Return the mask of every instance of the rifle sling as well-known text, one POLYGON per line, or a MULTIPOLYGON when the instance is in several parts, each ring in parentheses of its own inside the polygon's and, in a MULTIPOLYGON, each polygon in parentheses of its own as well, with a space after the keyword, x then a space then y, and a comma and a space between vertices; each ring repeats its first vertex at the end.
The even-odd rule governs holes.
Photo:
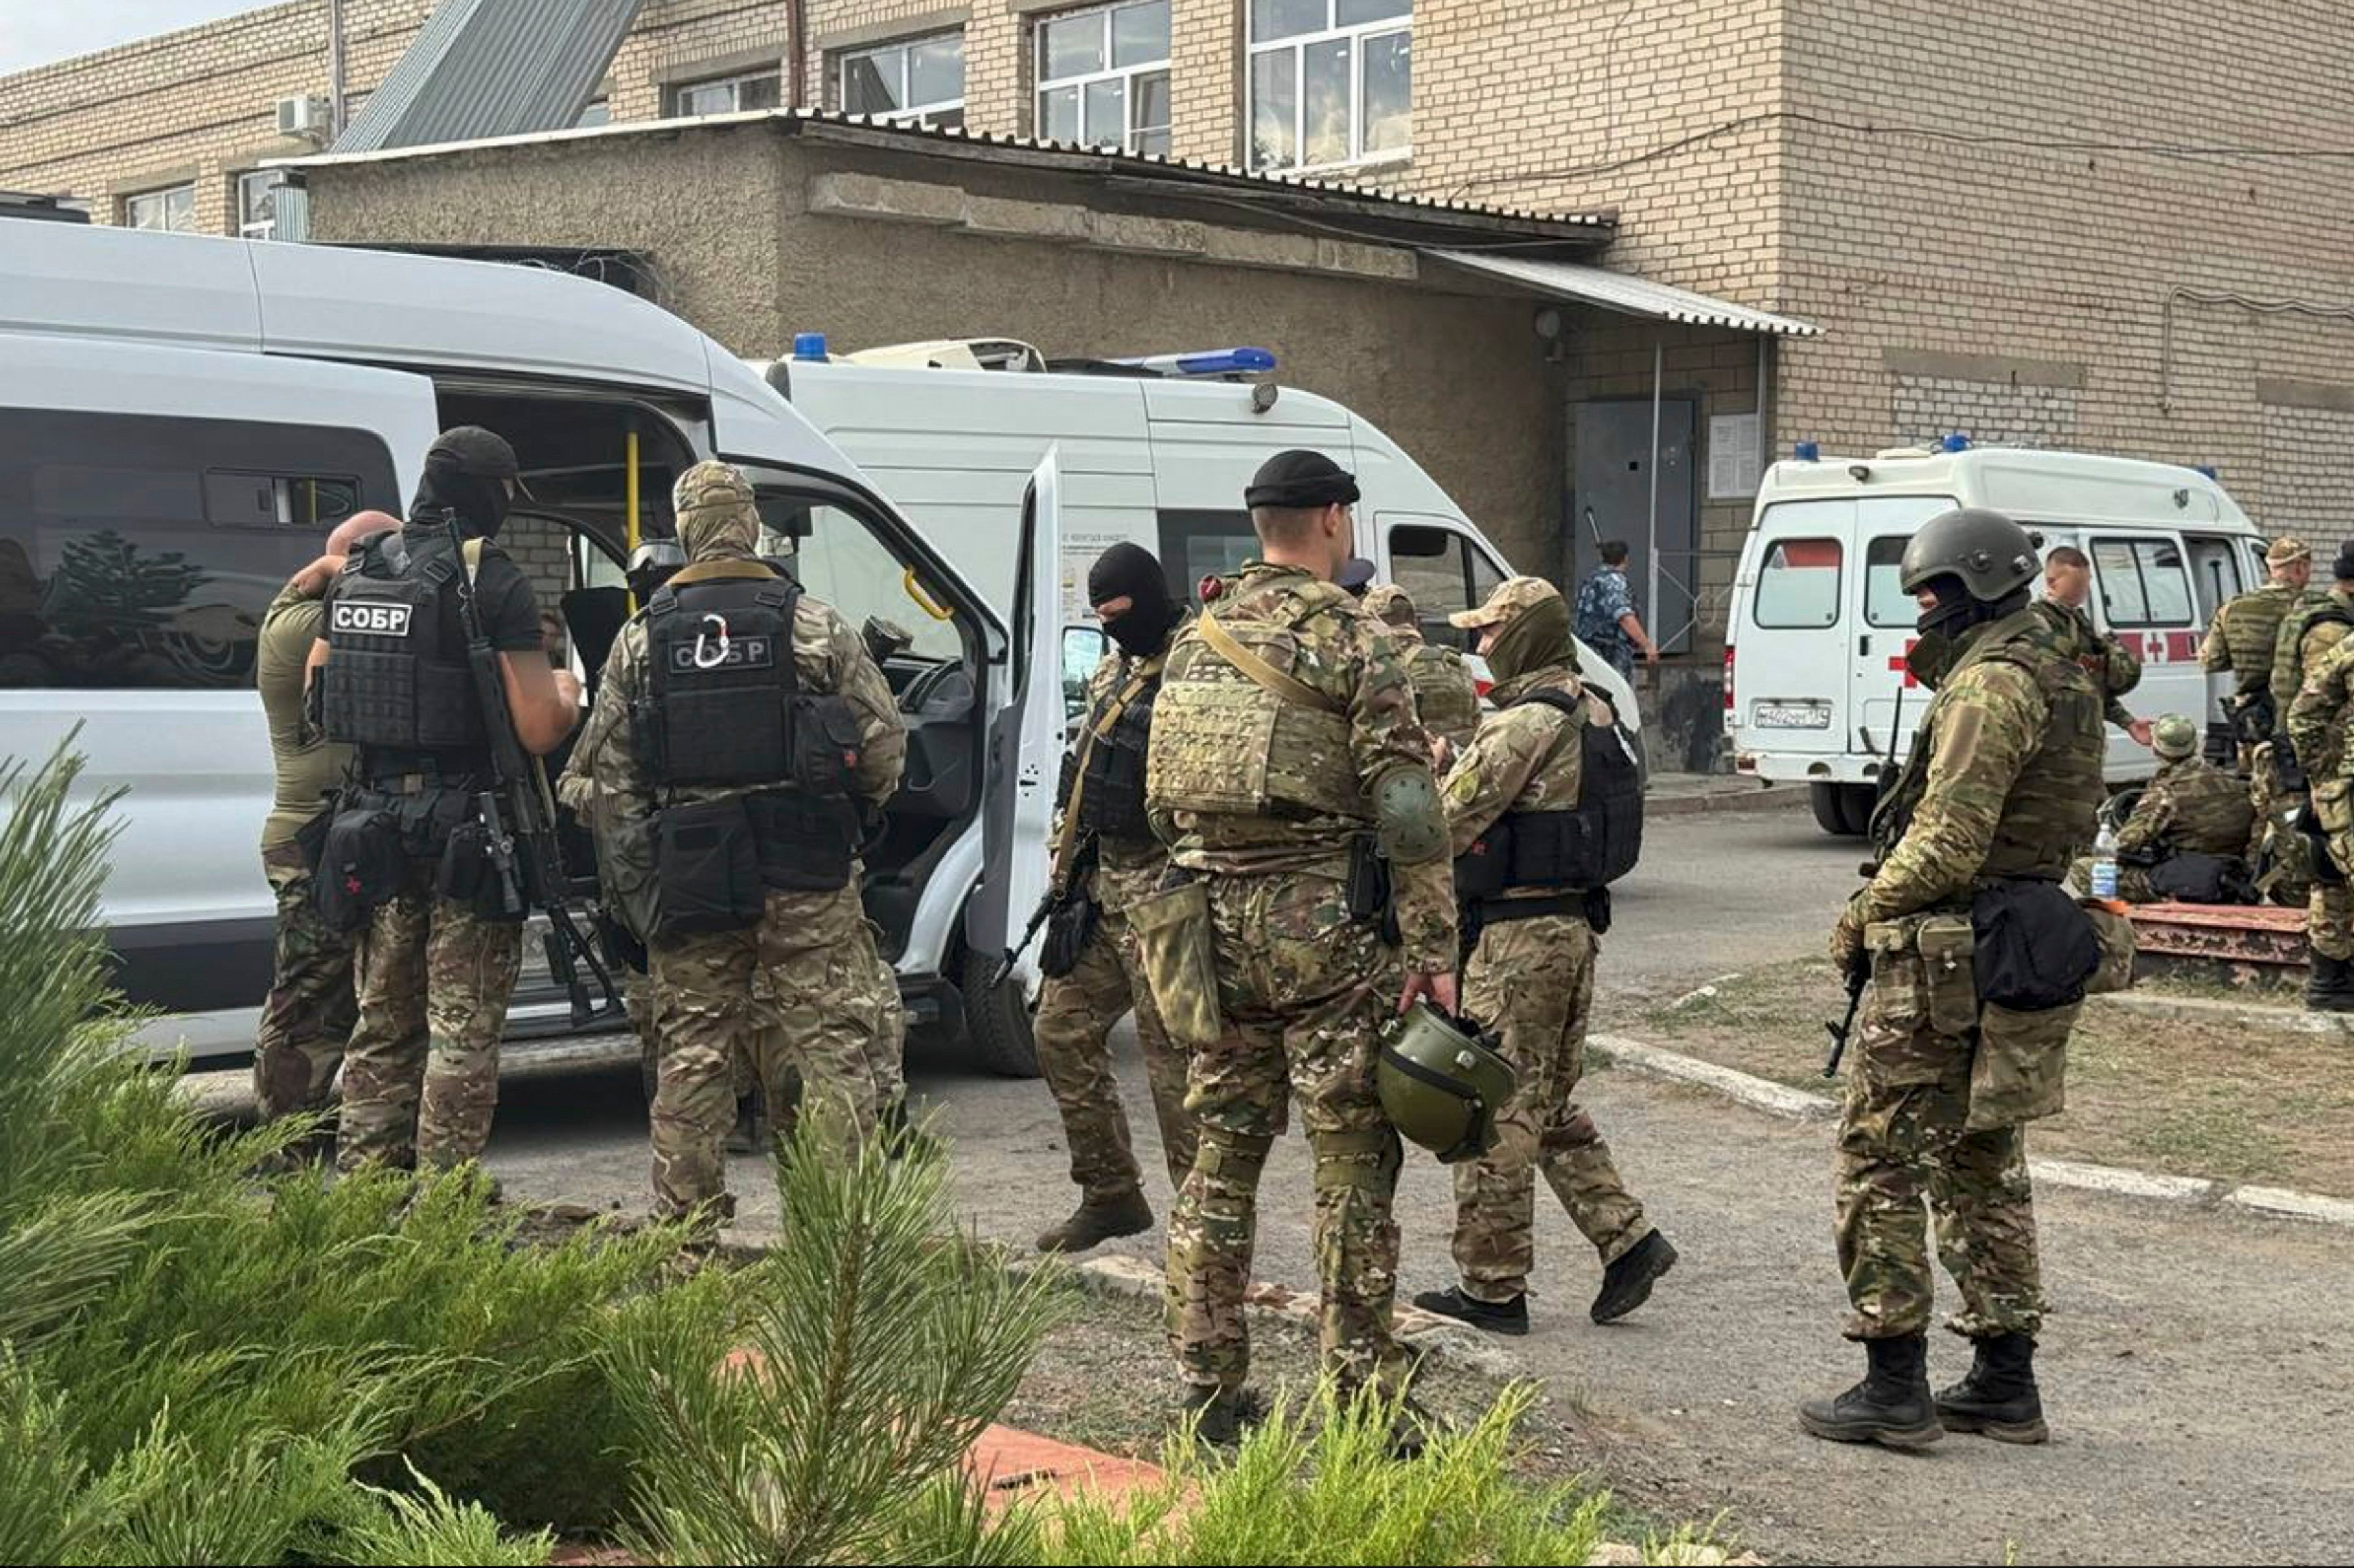
POLYGON ((1346 711, 1343 705, 1331 696, 1275 668, 1261 656, 1234 639, 1211 613, 1205 610, 1196 621, 1204 640, 1221 656, 1256 683, 1287 702, 1336 716, 1346 711))
POLYGON ((1052 860, 1054 882, 1057 892, 1067 892, 1073 853, 1077 841, 1087 766, 1096 743, 1108 735, 1128 707, 1160 673, 1164 656, 1157 655, 1143 662, 1108 707, 1103 716, 1084 733, 1074 764, 1072 789, 1066 806, 1052 860))

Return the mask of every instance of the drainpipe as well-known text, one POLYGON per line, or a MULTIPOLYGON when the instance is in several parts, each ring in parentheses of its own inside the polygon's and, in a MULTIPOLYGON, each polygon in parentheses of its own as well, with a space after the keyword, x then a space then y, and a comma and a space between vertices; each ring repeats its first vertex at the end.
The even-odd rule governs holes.
POLYGON ((330 129, 329 146, 343 133, 345 119, 345 67, 344 10, 343 0, 327 0, 328 60, 330 129))
POLYGON ((805 0, 788 0, 789 58, 787 73, 788 95, 787 107, 793 109, 807 107, 804 97, 806 69, 804 27, 805 0))

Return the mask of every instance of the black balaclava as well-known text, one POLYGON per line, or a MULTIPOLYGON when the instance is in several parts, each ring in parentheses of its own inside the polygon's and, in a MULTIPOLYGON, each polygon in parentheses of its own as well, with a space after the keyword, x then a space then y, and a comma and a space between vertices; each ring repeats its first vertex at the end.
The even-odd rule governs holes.
POLYGON ((1104 623, 1107 634, 1130 657, 1147 658, 1160 652, 1181 614, 1160 563, 1151 553, 1130 542, 1120 542, 1100 554, 1090 567, 1087 583, 1089 603, 1096 606, 1123 596, 1130 598, 1131 607, 1104 623))
POLYGON ((2019 612, 2030 603, 2030 589, 2025 584, 1998 601, 1978 599, 1967 591, 1959 575, 1946 574, 1932 578, 1928 586, 1936 592, 1936 605, 1921 612, 1917 621, 1918 640, 1904 657, 1909 672, 1923 684, 1935 690, 1978 629, 2019 612))
POLYGON ((504 481, 465 471, 460 456, 437 450, 429 453, 424 465, 423 475, 410 510, 410 521, 438 525, 445 510, 455 510, 466 534, 494 539, 507 514, 510 502, 504 481))

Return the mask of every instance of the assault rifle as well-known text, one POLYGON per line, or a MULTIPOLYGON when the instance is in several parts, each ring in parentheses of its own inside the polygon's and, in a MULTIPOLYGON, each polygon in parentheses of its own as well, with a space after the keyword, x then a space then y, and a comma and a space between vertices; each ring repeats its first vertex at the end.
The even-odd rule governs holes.
POLYGON ((477 795, 476 803, 505 914, 518 916, 537 906, 550 922, 542 942, 550 975, 567 992, 575 1029, 622 1016, 625 1010, 610 975, 569 907, 577 891, 564 865, 554 804, 541 760, 526 753, 514 727, 498 654, 483 625, 465 556, 466 542, 455 511, 444 511, 443 521, 452 551, 461 625, 467 641, 468 662, 489 742, 493 775, 492 787, 477 795), (582 969, 592 979, 600 1000, 593 1000, 582 969))

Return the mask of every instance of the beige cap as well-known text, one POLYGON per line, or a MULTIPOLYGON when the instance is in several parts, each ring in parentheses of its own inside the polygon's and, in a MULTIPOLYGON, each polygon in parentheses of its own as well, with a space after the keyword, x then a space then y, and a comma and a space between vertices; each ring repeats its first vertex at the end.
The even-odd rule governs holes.
POLYGON ((1543 578, 1522 576, 1510 578, 1499 585, 1482 606, 1448 616, 1450 623, 1459 628, 1471 629, 1508 622, 1536 604, 1563 598, 1559 588, 1543 578))
POLYGON ((1375 586, 1368 590, 1363 600, 1365 611, 1387 625, 1402 628, 1412 628, 1417 623, 1416 608, 1406 591, 1394 584, 1375 586))
POLYGON ((2309 558, 2312 553, 2309 545, 2296 536, 2285 535, 2274 539, 2266 553, 2267 565, 2280 566, 2309 558))

